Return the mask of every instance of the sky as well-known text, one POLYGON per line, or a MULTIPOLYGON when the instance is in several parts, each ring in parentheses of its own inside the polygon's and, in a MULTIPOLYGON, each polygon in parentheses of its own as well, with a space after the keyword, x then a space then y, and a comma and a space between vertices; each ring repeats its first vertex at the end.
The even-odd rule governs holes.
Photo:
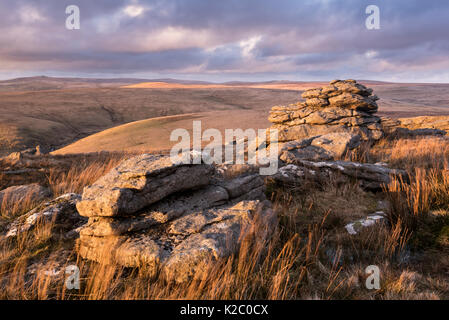
POLYGON ((0 79, 41 75, 54 76, 110 78, 120 77, 193 79, 213 82, 289 80, 306 81, 352 78, 401 82, 449 82, 449 1, 443 0, 239 0, 0 0, 0 79), (80 29, 70 30, 66 29, 66 7, 74 4, 80 9, 80 29), (368 30, 365 23, 368 16, 366 7, 375 4, 380 10, 380 28, 368 30))

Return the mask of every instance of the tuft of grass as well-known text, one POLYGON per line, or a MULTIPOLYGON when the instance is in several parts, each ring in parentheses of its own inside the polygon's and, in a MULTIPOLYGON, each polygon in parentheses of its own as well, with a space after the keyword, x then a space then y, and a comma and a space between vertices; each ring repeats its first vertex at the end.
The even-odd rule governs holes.
POLYGON ((15 218, 19 217, 38 205, 40 203, 35 200, 35 191, 30 189, 23 197, 21 201, 17 201, 17 198, 12 194, 6 193, 0 202, 0 217, 6 221, 10 221, 15 218))
POLYGON ((85 163, 81 165, 71 167, 68 171, 64 172, 51 168, 47 177, 47 182, 55 196, 58 196, 69 192, 78 193, 82 193, 84 187, 92 184, 102 176, 108 172, 122 161, 125 156, 115 156, 109 159, 100 159, 85 163))

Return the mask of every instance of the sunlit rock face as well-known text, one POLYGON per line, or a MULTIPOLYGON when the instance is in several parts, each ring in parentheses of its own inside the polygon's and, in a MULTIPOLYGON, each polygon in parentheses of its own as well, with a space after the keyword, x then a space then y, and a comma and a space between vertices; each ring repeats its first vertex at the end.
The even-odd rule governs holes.
POLYGON ((273 123, 272 128, 279 129, 279 141, 282 142, 302 139, 325 134, 339 132, 345 132, 359 135, 362 140, 378 140, 384 135, 380 123, 380 118, 374 115, 378 109, 377 101, 378 97, 372 94, 373 90, 362 85, 353 80, 334 80, 328 85, 321 88, 307 90, 301 95, 306 101, 286 106, 274 106, 270 112, 269 121, 273 123))
POLYGON ((172 163, 167 156, 142 155, 125 161, 91 186, 85 188, 82 199, 76 206, 81 215, 89 218, 88 223, 81 229, 78 244, 78 252, 84 258, 100 262, 115 263, 127 267, 143 267, 156 273, 160 270, 169 279, 182 282, 195 277, 202 263, 228 256, 237 251, 241 241, 247 233, 254 230, 258 220, 257 235, 264 238, 271 234, 276 225, 276 216, 264 194, 264 182, 255 169, 249 166, 244 170, 239 169, 237 174, 230 174, 234 166, 213 166, 205 164, 190 165, 172 163))

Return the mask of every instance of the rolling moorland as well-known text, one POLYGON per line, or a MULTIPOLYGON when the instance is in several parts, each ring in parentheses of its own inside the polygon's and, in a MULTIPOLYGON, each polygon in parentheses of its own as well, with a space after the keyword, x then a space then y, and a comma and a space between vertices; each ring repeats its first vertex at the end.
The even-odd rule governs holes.
POLYGON ((51 154, 15 153, 0 159, 0 298, 9 299, 449 299, 449 145, 444 130, 449 129, 447 117, 419 120, 402 120, 412 116, 449 116, 449 84, 404 84, 361 81, 381 99, 376 102, 370 90, 351 81, 332 83, 329 95, 306 89, 329 86, 325 83, 290 83, 286 82, 214 84, 166 80, 102 80, 34 78, 3 82, 0 97, 3 155, 39 145, 53 149, 51 154), (173 128, 190 128, 192 120, 202 120, 206 128, 265 128, 272 126, 286 129, 286 148, 279 152, 282 168, 275 176, 262 178, 247 167, 222 167, 217 172, 206 166, 190 167, 174 171, 162 158, 141 154, 149 151, 155 154, 170 147, 168 135, 173 128), (70 290, 64 285, 65 266, 79 266, 82 281, 80 289, 70 290), (365 267, 376 264, 381 271, 380 288, 367 290, 365 267), (228 253, 222 244, 206 241, 211 235, 220 239, 221 234, 230 236, 238 247, 228 253), (117 190, 126 193, 130 185, 140 190, 129 204, 113 196, 117 190), (206 247, 212 259, 198 262, 196 249, 206 247), (305 127, 321 132, 312 139, 302 136, 305 127), (355 131, 339 131, 349 122, 355 131), (213 173, 224 172, 223 176, 205 179, 213 173), (215 199, 217 187, 223 198, 215 199))
MULTIPOLYGON (((106 150, 141 149, 154 150, 170 148, 169 133, 180 125, 187 125, 191 117, 202 120, 205 127, 228 128, 266 128, 269 124, 265 116, 273 105, 283 105, 296 102, 302 90, 323 85, 323 83, 280 82, 258 83, 248 83, 238 82, 219 84, 162 79, 149 82, 139 79, 113 79, 109 80, 36 77, 5 81, 0 81, 0 156, 40 145, 49 150, 59 149, 83 138, 110 128, 136 121, 157 118, 126 127, 125 132, 132 134, 128 137, 112 131, 101 133, 98 137, 106 150), (107 136, 119 137, 120 143, 113 143, 107 136), (220 111, 219 118, 213 112, 220 111), (175 115, 179 117, 163 118, 175 115)), ((448 84, 398 84, 367 81, 361 82, 369 84, 380 98, 379 105, 379 114, 395 118, 425 115, 447 115, 449 104, 448 84)), ((96 151, 96 136, 63 149, 60 153, 83 152, 96 151)), ((124 129, 116 128, 120 132, 124 129)))

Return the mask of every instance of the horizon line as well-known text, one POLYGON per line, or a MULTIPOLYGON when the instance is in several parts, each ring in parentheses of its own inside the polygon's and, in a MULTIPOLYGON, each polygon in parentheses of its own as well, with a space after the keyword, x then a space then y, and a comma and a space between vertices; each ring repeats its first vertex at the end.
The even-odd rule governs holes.
MULTIPOLYGON (((154 78, 126 77, 112 77, 104 76, 106 77, 84 76, 48 76, 44 74, 39 75, 0 79, 0 82, 5 82, 17 80, 22 80, 36 78, 62 79, 97 80, 129 80, 147 82, 163 82, 166 80, 184 82, 193 82, 209 84, 216 84, 245 83, 270 83, 274 82, 297 83, 310 83, 329 82, 338 78, 334 78, 325 80, 289 80, 285 79, 277 80, 263 80, 259 81, 239 80, 239 79, 220 82, 214 81, 199 80, 194 78, 184 79, 168 77, 154 78)), ((386 80, 358 79, 352 78, 353 79, 359 82, 377 82, 397 84, 449 84, 449 82, 433 82, 429 81, 419 82, 410 82, 386 80)), ((352 79, 350 78, 340 78, 342 80, 352 79)))

